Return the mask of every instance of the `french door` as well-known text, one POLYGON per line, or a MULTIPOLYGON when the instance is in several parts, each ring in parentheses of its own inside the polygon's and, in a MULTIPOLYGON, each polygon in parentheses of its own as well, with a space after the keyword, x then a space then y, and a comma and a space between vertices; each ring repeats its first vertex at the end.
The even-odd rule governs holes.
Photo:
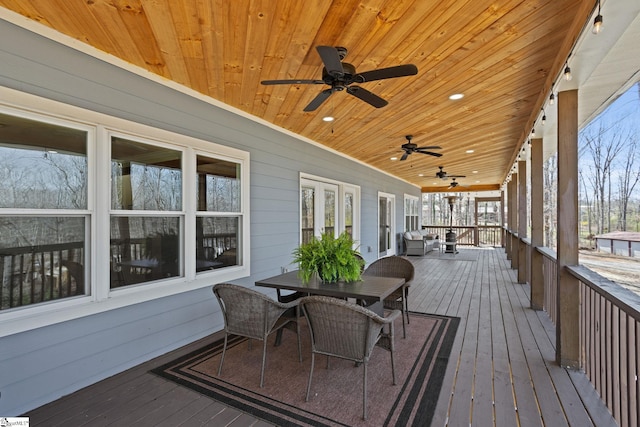
POLYGON ((378 212, 379 246, 378 251, 380 257, 396 254, 395 219, 395 195, 386 193, 379 192, 378 195, 379 205, 378 212))

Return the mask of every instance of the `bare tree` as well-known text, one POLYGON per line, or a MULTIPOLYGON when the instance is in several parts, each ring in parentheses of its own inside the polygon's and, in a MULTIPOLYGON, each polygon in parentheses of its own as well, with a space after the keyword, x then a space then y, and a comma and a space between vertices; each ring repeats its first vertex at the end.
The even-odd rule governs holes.
POLYGON ((581 155, 588 156, 587 163, 587 167, 592 166, 590 173, 586 175, 593 188, 597 215, 596 217, 597 233, 599 234, 605 232, 605 222, 610 216, 606 214, 607 210, 606 201, 610 195, 608 188, 611 173, 614 162, 619 153, 625 148, 626 140, 618 127, 607 128, 601 120, 587 127, 579 134, 584 143, 581 155))
POLYGON ((543 181, 544 185, 543 200, 544 198, 543 207, 544 239, 544 245, 552 249, 556 249, 556 237, 557 213, 556 209, 557 193, 557 154, 555 154, 544 163, 543 170, 543 181))
POLYGON ((618 201, 619 209, 618 230, 627 231, 627 214, 630 200, 635 187, 640 179, 640 168, 635 165, 636 152, 638 147, 638 137, 631 132, 628 136, 628 155, 624 157, 622 168, 618 175, 618 184, 619 196, 618 201))

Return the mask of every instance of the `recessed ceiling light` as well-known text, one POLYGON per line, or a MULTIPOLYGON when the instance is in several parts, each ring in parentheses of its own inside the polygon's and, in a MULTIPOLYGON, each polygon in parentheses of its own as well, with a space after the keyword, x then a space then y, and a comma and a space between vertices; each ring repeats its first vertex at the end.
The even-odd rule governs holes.
POLYGON ((425 175, 421 173, 417 176, 422 177, 425 175))
POLYGON ((334 121, 334 117, 330 116, 326 116, 322 118, 323 121, 328 122, 334 121))
POLYGON ((474 174, 477 174, 478 172, 479 171, 475 170, 471 172, 474 174))
POLYGON ((474 150, 473 149, 469 149, 465 151, 468 155, 469 154, 474 153, 474 150))
POLYGON ((464 96, 465 95, 461 93, 457 93, 449 96, 449 99, 452 100, 458 100, 463 98, 464 96))
POLYGON ((394 156, 395 157, 392 157, 389 159, 393 161, 398 160, 398 158, 394 156))

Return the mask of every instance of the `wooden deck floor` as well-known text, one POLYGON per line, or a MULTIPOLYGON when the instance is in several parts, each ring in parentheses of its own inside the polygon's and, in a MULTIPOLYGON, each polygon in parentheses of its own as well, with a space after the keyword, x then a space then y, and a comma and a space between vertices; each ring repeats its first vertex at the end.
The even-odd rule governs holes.
MULTIPOLYGON (((502 249, 461 248, 456 261, 437 257, 410 257, 416 268, 416 275, 411 288, 409 309, 459 317, 461 321, 432 426, 590 426, 616 426, 614 422, 583 373, 562 369, 554 361, 554 329, 545 314, 529 309, 528 286, 516 283, 516 272, 511 270, 502 249)), ((215 339, 208 338, 93 385, 28 413, 32 425, 65 426, 135 425, 140 426, 185 426, 204 425, 227 426, 263 426, 267 424, 192 391, 149 373, 150 369, 215 339)))

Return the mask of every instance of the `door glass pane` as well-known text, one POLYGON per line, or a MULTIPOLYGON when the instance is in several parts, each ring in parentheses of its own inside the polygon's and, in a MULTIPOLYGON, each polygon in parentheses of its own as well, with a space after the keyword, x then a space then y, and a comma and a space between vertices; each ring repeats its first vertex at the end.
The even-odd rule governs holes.
POLYGON ((313 187, 302 187, 301 192, 301 236, 303 244, 311 241, 314 235, 314 220, 315 192, 313 187))
POLYGON ((387 206, 385 198, 380 198, 379 201, 379 252, 385 252, 387 247, 387 227, 387 206))
POLYGON ((336 229, 336 192, 332 190, 325 189, 324 194, 324 232, 330 234, 335 235, 336 229))
POLYGON ((351 193, 345 193, 345 204, 344 208, 345 216, 345 230, 353 239, 353 211, 354 195, 351 193))
POLYGON ((112 209, 123 210, 137 210, 178 211, 182 210, 182 185, 181 152, 165 148, 116 137, 112 137, 112 146, 111 174, 112 182, 111 193, 112 209))

